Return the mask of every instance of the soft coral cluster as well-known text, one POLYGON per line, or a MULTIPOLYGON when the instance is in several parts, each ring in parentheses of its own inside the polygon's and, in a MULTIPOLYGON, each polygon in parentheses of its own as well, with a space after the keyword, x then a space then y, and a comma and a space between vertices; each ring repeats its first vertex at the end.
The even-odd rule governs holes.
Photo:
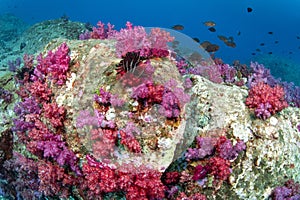
POLYGON ((288 104, 284 99, 284 91, 282 87, 278 85, 274 87, 262 82, 260 82, 253 86, 250 90, 248 96, 246 100, 246 105, 250 108, 254 108, 255 110, 255 114, 256 116, 265 120, 266 119, 285 108, 289 105, 288 104))
POLYGON ((69 54, 69 48, 66 43, 62 43, 55 52, 49 51, 45 58, 44 56, 43 58, 42 54, 41 54, 37 57, 38 63, 34 71, 34 76, 32 76, 32 80, 40 80, 44 81, 44 80, 47 75, 49 79, 58 85, 62 85, 65 83, 67 76, 67 72, 69 68, 70 57, 69 54))
POLYGON ((38 169, 37 162, 31 159, 27 158, 20 154, 15 152, 13 159, 8 160, 4 162, 3 168, 1 165, 1 170, 0 175, 2 180, 7 180, 5 181, 1 181, 0 185, 1 191, 1 197, 5 199, 12 199, 14 196, 16 200, 18 197, 24 199, 41 199, 42 194, 39 190, 39 186, 38 169))
POLYGON ((93 141, 92 146, 93 154, 96 158, 101 159, 105 158, 109 158, 114 151, 115 146, 117 138, 117 131, 112 129, 107 129, 97 128, 99 129, 95 129, 91 130, 91 140, 93 141))
POLYGON ((96 39, 116 39, 117 41, 116 48, 116 52, 119 57, 125 56, 129 52, 139 52, 141 56, 150 58, 151 57, 165 57, 169 54, 168 52, 167 43, 173 41, 174 37, 170 36, 170 33, 165 31, 158 28, 153 28, 148 35, 144 27, 140 26, 134 26, 129 22, 126 23, 126 28, 124 28, 119 31, 114 31, 114 26, 109 23, 105 27, 105 24, 101 22, 98 22, 97 27, 93 27, 93 32, 86 32, 80 35, 79 39, 87 39, 91 38, 96 39))
MULTIPOLYGON (((74 152, 69 148, 68 144, 64 140, 65 132, 64 125, 66 110, 57 104, 53 99, 53 93, 49 86, 59 87, 65 82, 69 65, 70 58, 68 54, 69 49, 66 43, 62 43, 55 52, 49 51, 45 58, 39 54, 37 64, 34 69, 32 56, 24 56, 24 66, 16 76, 17 81, 21 86, 21 92, 18 93, 22 101, 15 106, 14 110, 17 116, 14 120, 14 127, 13 129, 18 137, 19 143, 24 143, 27 150, 27 154, 32 153, 36 158, 36 164, 38 167, 38 175, 39 191, 46 195, 57 196, 62 196, 66 197, 69 194, 70 188, 76 185, 75 179, 72 179, 73 173, 81 177, 81 171, 78 165, 78 159, 74 152), (56 82, 56 85, 51 84, 56 82)), ((20 162, 23 158, 17 155, 16 159, 20 162)), ((26 163, 21 166, 26 168, 26 163)))
POLYGON ((195 138, 197 143, 196 148, 189 148, 185 154, 185 158, 189 161, 195 160, 201 162, 194 168, 193 180, 201 180, 205 178, 209 174, 214 176, 214 184, 221 184, 224 180, 228 179, 231 172, 230 165, 230 161, 236 159, 240 152, 246 149, 246 146, 244 142, 240 140, 234 145, 232 144, 231 140, 227 139, 224 135, 217 138, 205 137, 199 137, 195 138))
POLYGON ((172 119, 179 117, 181 110, 185 104, 189 101, 189 95, 185 94, 182 88, 176 87, 178 82, 171 80, 165 84, 165 86, 159 84, 155 84, 151 81, 147 81, 146 83, 143 83, 135 88, 134 89, 132 94, 132 98, 138 101, 140 106, 141 106, 141 110, 150 107, 154 104, 159 104, 160 106, 159 112, 167 118, 172 119))
POLYGON ((39 191, 43 193, 44 195, 49 196, 58 196, 62 198, 68 198, 71 193, 72 187, 78 184, 78 180, 72 175, 65 173, 65 169, 61 167, 50 162, 43 162, 43 161, 38 163, 38 176, 40 180, 39 185, 39 191))
POLYGON ((295 200, 300 199, 300 184, 292 179, 290 179, 284 183, 284 186, 277 186, 272 192, 271 196, 272 200, 285 200, 283 199, 295 200))
POLYGON ((84 181, 82 185, 82 188, 87 191, 87 197, 93 198, 96 196, 101 196, 105 193, 110 192, 124 191, 126 194, 126 199, 130 200, 145 199, 159 199, 164 198, 164 192, 166 188, 160 180, 161 174, 160 172, 141 166, 138 169, 130 165, 124 165, 123 168, 117 169, 93 161, 92 163, 83 164, 84 181))

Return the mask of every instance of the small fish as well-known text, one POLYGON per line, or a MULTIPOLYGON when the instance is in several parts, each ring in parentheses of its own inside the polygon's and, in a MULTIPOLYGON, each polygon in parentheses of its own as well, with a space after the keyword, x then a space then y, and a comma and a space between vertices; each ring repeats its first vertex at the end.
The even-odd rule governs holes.
POLYGON ((272 53, 273 52, 269 52, 267 53, 271 55, 272 53))
POLYGON ((280 42, 276 40, 274 43, 277 44, 280 42))
POLYGON ((184 28, 184 26, 182 25, 177 24, 177 25, 172 26, 171 28, 175 30, 183 30, 184 28))
POLYGON ((236 43, 232 41, 228 42, 225 42, 226 45, 230 47, 235 48, 236 47, 236 43))
POLYGON ((272 32, 268 32, 268 34, 272 35, 274 33, 272 32))
POLYGON ((222 41, 224 42, 228 42, 228 38, 227 37, 222 35, 218 35, 217 37, 222 41))
POLYGON ((260 46, 264 46, 265 44, 264 43, 260 43, 260 46))
POLYGON ((212 45, 207 46, 206 50, 205 48, 206 51, 212 53, 210 52, 215 52, 219 50, 220 47, 219 46, 215 44, 210 44, 212 45))
POLYGON ((261 52, 261 51, 258 47, 256 50, 257 52, 261 52))
POLYGON ((297 39, 300 39, 300 36, 296 36, 297 39))
POLYGON ((248 13, 252 12, 254 10, 250 7, 248 7, 247 10, 248 13))
POLYGON ((207 29, 211 32, 216 32, 216 29, 213 27, 211 27, 207 29))
POLYGON ((203 23, 204 25, 209 27, 213 27, 217 24, 215 22, 211 21, 207 21, 203 23))
POLYGON ((289 54, 293 54, 293 52, 289 52, 289 54))
POLYGON ((21 50, 26 47, 26 43, 24 42, 23 41, 20 45, 20 50, 21 50))
POLYGON ((227 38, 230 40, 228 41, 233 42, 234 40, 235 39, 231 36, 227 38))
POLYGON ((255 55, 257 54, 253 52, 253 53, 250 54, 255 55))
POLYGON ((220 47, 218 45, 210 43, 209 41, 205 41, 201 43, 200 46, 206 50, 206 51, 212 53, 210 52, 214 52, 218 51, 220 47))
POLYGON ((240 36, 241 34, 241 32, 239 30, 237 33, 237 36, 240 36))
POLYGON ((208 48, 206 47, 212 44, 208 41, 205 41, 200 44, 204 49, 208 48))

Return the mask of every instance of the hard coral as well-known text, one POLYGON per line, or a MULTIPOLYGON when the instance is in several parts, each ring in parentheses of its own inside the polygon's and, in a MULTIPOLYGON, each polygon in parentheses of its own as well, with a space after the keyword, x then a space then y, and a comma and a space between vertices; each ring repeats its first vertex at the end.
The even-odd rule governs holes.
POLYGON ((271 86, 262 82, 260 82, 254 86, 250 89, 249 94, 246 100, 246 105, 250 108, 254 108, 256 116, 265 120, 266 119, 272 115, 280 111, 288 106, 288 104, 284 99, 284 91, 282 87, 278 86, 278 85, 272 88, 271 86))

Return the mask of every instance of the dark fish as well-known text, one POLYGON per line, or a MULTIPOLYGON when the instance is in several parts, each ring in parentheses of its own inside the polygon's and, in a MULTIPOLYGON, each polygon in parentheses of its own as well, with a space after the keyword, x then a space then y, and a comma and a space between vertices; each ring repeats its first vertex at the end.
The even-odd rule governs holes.
POLYGON ((204 49, 208 48, 206 47, 212 44, 208 41, 205 41, 200 44, 204 49))
POLYGON ((293 54, 293 52, 289 52, 289 54, 293 54))
POLYGON ((267 53, 271 55, 272 53, 273 52, 269 52, 267 53))
POLYGON ((247 10, 248 13, 252 12, 254 10, 252 8, 248 7, 247 10))
POLYGON ((214 27, 211 27, 207 29, 212 32, 216 32, 216 29, 214 27))
POLYGON ((230 47, 235 48, 236 47, 236 43, 232 41, 228 41, 230 42, 225 42, 226 45, 230 47))
POLYGON ((208 52, 215 52, 219 50, 219 46, 215 44, 212 44, 208 46, 205 50, 208 52))
POLYGON ((193 37, 193 40, 199 43, 201 41, 199 39, 195 37, 194 39, 193 37))
POLYGON ((225 36, 219 35, 217 36, 221 41, 226 42, 228 41, 228 38, 225 36))
POLYGON ((172 26, 171 28, 175 30, 183 30, 184 28, 184 26, 182 25, 177 24, 177 25, 172 26))
POLYGON ((260 46, 264 46, 265 44, 264 43, 260 43, 260 46))
POLYGON ((268 32, 268 34, 272 35, 274 33, 272 32, 268 32))
POLYGON ((257 54, 253 52, 252 55, 256 55, 257 54))
POLYGON ((261 51, 258 47, 256 50, 257 52, 261 52, 261 51))
POLYGON ((207 21, 203 23, 205 26, 212 27, 216 25, 216 23, 212 21, 207 21))
POLYGON ((300 36, 296 36, 298 40, 299 38, 300 40, 300 36))
POLYGON ((202 47, 208 52, 215 52, 219 50, 219 46, 215 44, 213 44, 208 41, 205 41, 201 43, 201 47, 202 47))
POLYGON ((280 42, 276 40, 274 43, 277 44, 280 42))
POLYGON ((238 30, 237 35, 240 36, 241 34, 240 30, 239 32, 238 30))
POLYGON ((26 43, 24 42, 23 41, 20 45, 20 50, 21 50, 26 47, 26 43))

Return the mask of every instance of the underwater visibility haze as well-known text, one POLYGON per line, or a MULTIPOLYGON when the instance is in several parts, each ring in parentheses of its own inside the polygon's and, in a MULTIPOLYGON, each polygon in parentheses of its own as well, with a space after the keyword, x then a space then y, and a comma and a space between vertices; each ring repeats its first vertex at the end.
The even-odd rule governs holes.
POLYGON ((300 0, 228 0, 142 1, 132 0, 98 1, 94 0, 74 1, 0 0, 0 200, 25 199, 65 199, 192 200, 229 199, 300 200, 300 0))

